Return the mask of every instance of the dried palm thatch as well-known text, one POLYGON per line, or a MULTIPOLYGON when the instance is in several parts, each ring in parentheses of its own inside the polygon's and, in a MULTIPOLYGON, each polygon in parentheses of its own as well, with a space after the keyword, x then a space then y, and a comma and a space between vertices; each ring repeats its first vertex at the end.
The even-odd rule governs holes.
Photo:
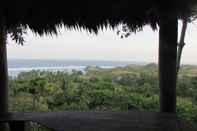
POLYGON ((86 29, 91 32, 97 32, 98 29, 110 25, 112 28, 121 23, 127 24, 132 31, 136 31, 142 27, 147 24, 151 25, 153 29, 155 29, 160 19, 160 15, 176 14, 180 18, 185 15, 189 16, 193 15, 193 10, 197 0, 58 0, 54 1, 50 0, 4 0, 0 5, 0 20, 3 19, 6 21, 7 30, 13 31, 13 29, 17 30, 17 29, 29 27, 33 31, 41 35, 44 33, 57 33, 57 27, 65 26, 68 28, 81 28, 86 29))

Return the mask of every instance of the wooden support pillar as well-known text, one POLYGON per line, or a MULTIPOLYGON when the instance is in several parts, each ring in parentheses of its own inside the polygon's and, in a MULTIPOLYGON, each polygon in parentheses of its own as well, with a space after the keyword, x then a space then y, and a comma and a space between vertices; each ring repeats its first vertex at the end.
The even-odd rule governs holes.
POLYGON ((168 15, 170 14, 161 16, 161 20, 159 24, 160 27, 159 32, 159 77, 160 97, 160 111, 162 112, 166 112, 175 113, 176 111, 176 69, 177 63, 176 65, 177 57, 177 46, 178 26, 178 20, 176 16, 177 15, 168 15))
MULTIPOLYGON (((8 79, 7 58, 6 39, 7 35, 6 33, 6 30, 5 23, 1 17, 0 19, 0 113, 2 114, 8 112, 8 79)), ((8 130, 7 129, 7 125, 3 123, 3 125, 1 122, 0 127, 0 131, 8 130)))

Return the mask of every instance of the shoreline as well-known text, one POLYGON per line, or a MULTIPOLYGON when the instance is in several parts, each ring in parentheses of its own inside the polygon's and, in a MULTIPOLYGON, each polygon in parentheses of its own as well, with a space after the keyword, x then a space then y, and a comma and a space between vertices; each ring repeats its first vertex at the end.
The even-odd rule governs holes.
MULTIPOLYGON (((121 67, 119 66, 97 66, 91 65, 93 66, 89 65, 91 66, 79 66, 74 65, 70 66, 64 66, 48 67, 22 67, 12 68, 8 68, 8 72, 9 76, 14 77, 15 77, 19 74, 23 72, 26 72, 35 71, 33 70, 38 71, 44 71, 55 72, 59 71, 66 72, 70 73, 71 72, 74 70, 76 71, 80 71, 85 72, 85 69, 88 67, 97 67, 103 69, 110 69, 118 67, 121 67)), ((125 66, 120 66, 123 67, 125 66)))

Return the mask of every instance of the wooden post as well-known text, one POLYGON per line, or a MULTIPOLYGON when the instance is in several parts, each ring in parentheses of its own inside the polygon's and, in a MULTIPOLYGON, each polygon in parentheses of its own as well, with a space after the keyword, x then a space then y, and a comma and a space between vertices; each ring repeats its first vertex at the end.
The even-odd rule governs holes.
MULTIPOLYGON (((6 32, 5 21, 4 21, 1 16, 0 21, 0 113, 2 114, 8 112, 8 79, 7 62, 7 57, 6 40, 7 35, 6 32)), ((4 131, 7 130, 7 125, 5 124, 0 124, 0 131, 4 131)))
POLYGON ((159 33, 159 77, 160 97, 160 111, 162 112, 166 112, 175 113, 176 111, 176 69, 177 63, 176 65, 177 57, 177 46, 178 26, 178 20, 176 16, 177 15, 173 15, 167 14, 169 15, 165 15, 161 16, 161 20, 159 24, 160 28, 159 33))

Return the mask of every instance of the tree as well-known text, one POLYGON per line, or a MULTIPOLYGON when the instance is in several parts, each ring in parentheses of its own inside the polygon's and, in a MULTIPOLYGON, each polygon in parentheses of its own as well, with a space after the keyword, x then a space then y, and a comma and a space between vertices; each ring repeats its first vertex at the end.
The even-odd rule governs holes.
POLYGON ((32 102, 33 104, 32 107, 34 111, 36 108, 36 101, 39 101, 40 96, 45 94, 48 93, 47 87, 46 84, 47 86, 47 81, 43 79, 38 77, 39 78, 32 79, 30 82, 30 87, 27 89, 30 94, 32 94, 33 98, 33 102, 32 102))

